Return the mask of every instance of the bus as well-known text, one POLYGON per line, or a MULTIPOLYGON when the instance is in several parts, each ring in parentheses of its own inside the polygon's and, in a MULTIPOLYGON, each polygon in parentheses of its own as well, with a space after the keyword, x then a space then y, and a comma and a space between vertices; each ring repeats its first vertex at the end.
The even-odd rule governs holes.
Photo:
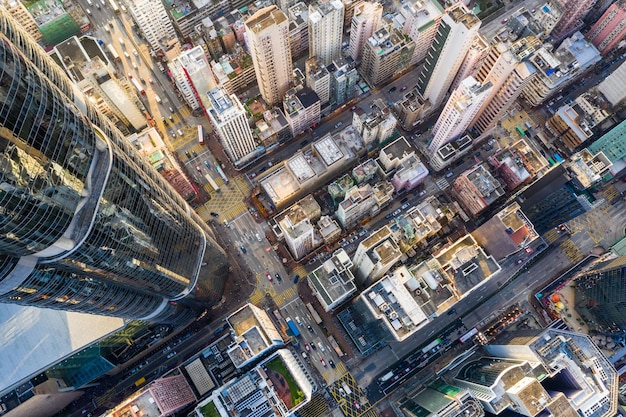
POLYGON ((139 81, 135 78, 131 78, 131 81, 136 88, 139 94, 145 95, 145 90, 139 81))
POLYGON ((472 338, 474 336, 478 334, 478 330, 477 328, 473 328, 469 331, 458 339, 461 344, 466 342, 472 338))
POLYGON ((120 10, 115 0, 109 0, 109 4, 110 4, 112 10, 116 13, 120 13, 120 10))
POLYGON ((307 303, 306 306, 311 316, 315 322, 315 323, 319 325, 322 323, 322 319, 314 308, 311 303, 307 303))
POLYGON ((120 57, 116 50, 111 43, 107 45, 107 50, 110 55, 114 61, 120 61, 120 57))
POLYGON ((204 130, 202 125, 198 124, 197 128, 198 130, 198 143, 201 145, 205 144, 204 143, 204 130))

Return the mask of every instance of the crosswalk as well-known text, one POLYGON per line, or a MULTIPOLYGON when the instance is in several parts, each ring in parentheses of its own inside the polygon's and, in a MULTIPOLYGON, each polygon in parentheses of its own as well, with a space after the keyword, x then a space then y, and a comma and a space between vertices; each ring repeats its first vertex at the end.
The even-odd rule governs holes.
POLYGON ((614 185, 610 185, 610 186, 606 188, 603 192, 605 198, 607 202, 612 203, 616 201, 617 199, 621 198, 621 194, 616 188, 614 185))
POLYGON ((288 288, 279 294, 273 297, 274 302, 280 307, 284 306, 298 297, 297 288, 295 285, 288 288))
POLYGON ((301 280, 302 279, 307 276, 307 272, 303 265, 298 265, 294 268, 293 273, 293 275, 299 275, 301 280))
POLYGON ((436 185, 441 189, 439 190, 444 190, 448 188, 450 185, 446 178, 441 178, 435 181, 436 185))
POLYGON ((577 247, 571 239, 567 239, 567 240, 563 242, 560 246, 563 251, 570 260, 574 263, 580 261, 583 257, 583 255, 579 248, 577 247))
POLYGON ((559 238, 560 234, 554 229, 549 229, 543 236, 544 240, 549 244, 553 243, 555 241, 559 238))

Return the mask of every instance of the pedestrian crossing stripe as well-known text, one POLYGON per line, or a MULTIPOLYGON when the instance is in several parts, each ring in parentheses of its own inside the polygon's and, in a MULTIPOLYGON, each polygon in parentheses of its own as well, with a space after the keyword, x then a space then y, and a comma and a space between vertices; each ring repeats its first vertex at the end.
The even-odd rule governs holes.
POLYGON ((273 297, 276 304, 280 307, 282 307, 290 302, 294 299, 298 297, 297 291, 295 286, 291 287, 286 289, 286 290, 279 294, 274 297, 273 297))
POLYGON ((259 305, 264 301, 265 295, 260 289, 256 288, 255 288, 254 292, 250 295, 249 300, 251 303, 258 306, 259 305))
POLYGON ((301 279, 302 278, 306 277, 307 273, 306 269, 301 265, 299 265, 294 268, 293 273, 295 275, 299 275, 301 279))

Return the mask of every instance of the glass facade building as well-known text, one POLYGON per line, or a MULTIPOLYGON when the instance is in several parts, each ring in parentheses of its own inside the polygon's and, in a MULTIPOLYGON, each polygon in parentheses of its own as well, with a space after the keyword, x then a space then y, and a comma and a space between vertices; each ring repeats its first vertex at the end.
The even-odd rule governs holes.
POLYGON ((4 10, 0 7, 0 302, 90 313, 157 322, 180 323, 194 316, 197 310, 209 308, 221 299, 228 270, 228 260, 222 248, 215 242, 212 232, 186 203, 133 148, 120 133, 72 84, 66 75, 4 10))

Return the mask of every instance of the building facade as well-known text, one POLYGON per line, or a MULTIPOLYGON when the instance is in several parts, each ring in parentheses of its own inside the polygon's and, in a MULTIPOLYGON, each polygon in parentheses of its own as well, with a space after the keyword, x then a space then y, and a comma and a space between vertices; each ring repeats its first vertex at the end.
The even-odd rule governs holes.
POLYGON ((163 3, 149 0, 140 0, 131 3, 130 12, 146 40, 154 51, 161 51, 165 52, 171 48, 177 41, 176 32, 163 3))
POLYGON ((380 26, 382 17, 383 6, 379 3, 375 2, 369 2, 361 1, 354 8, 351 24, 350 38, 348 50, 348 54, 354 61, 358 61, 364 46, 367 41, 380 26))
POLYGON ((473 42, 481 24, 480 20, 462 3, 457 3, 446 10, 442 18, 433 42, 426 56, 426 62, 418 79, 417 86, 419 93, 434 107, 438 106, 444 99, 473 42))
POLYGON ((344 6, 341 0, 317 0, 309 5, 309 57, 316 57, 323 65, 329 65, 332 61, 341 57, 341 52, 344 12, 344 6))
POLYGON ((0 301, 9 303, 159 322, 180 322, 195 316, 194 310, 207 308, 221 299, 228 270, 228 262, 224 252, 214 239, 213 233, 186 203, 106 119, 100 115, 86 98, 80 95, 54 61, 0 7, 0 29, 4 59, 1 66, 3 99, 1 120, 5 185, 1 206, 7 220, 3 222, 0 243, 2 258, 0 301))
POLYGON ((269 6, 258 11, 245 21, 248 46, 253 62, 260 93, 268 105, 274 105, 279 103, 290 86, 292 79, 293 67, 289 42, 289 23, 285 14, 275 6, 269 6))
POLYGON ((617 1, 609 6, 605 13, 600 18, 591 28, 585 37, 599 50, 602 55, 605 55, 617 46, 623 40, 626 35, 626 2, 622 1, 617 1))
POLYGON ((367 41, 363 49, 361 64, 359 68, 360 73, 367 81, 370 86, 378 86, 386 82, 396 74, 407 68, 413 55, 414 45, 413 41, 409 39, 398 29, 388 26, 375 31, 373 35, 367 41))

